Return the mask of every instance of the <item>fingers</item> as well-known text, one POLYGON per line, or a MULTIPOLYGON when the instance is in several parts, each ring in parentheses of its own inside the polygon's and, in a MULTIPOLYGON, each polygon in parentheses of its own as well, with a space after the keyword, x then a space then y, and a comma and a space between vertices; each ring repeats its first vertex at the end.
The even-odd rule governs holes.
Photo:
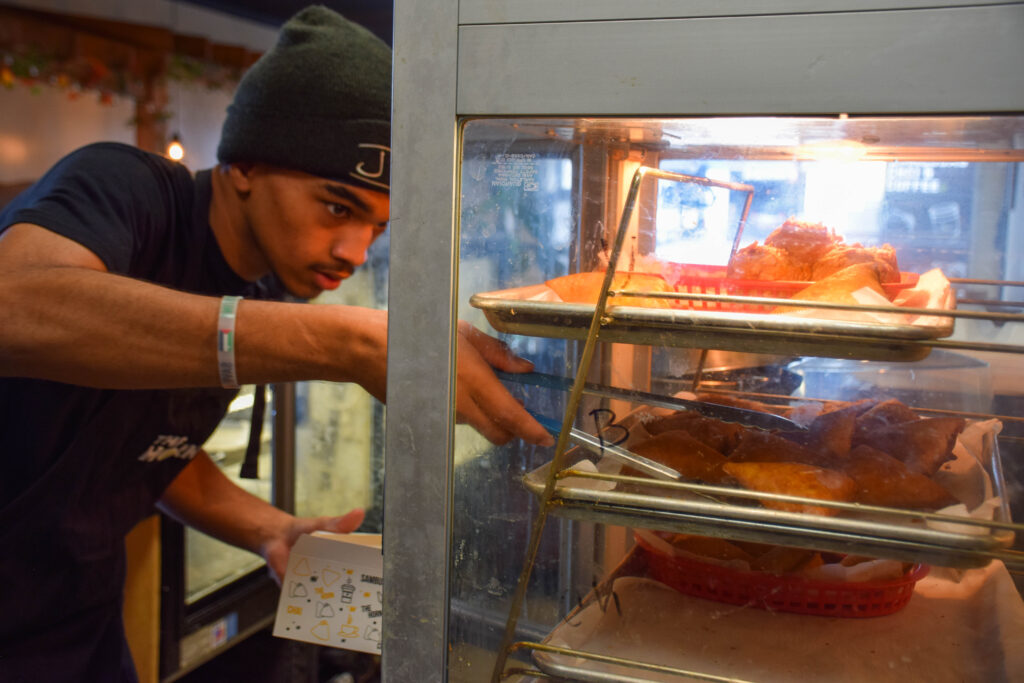
POLYGON ((502 387, 510 402, 501 406, 497 401, 487 400, 485 411, 477 401, 470 400, 463 421, 472 425, 493 443, 500 445, 506 443, 516 436, 529 443, 547 447, 553 446, 555 442, 551 434, 542 426, 502 387))
POLYGON ((494 444, 501 445, 516 437, 537 445, 552 446, 555 440, 522 406, 496 377, 492 368, 513 372, 527 372, 533 369, 532 363, 513 354, 505 343, 478 330, 465 321, 459 321, 458 380, 456 399, 457 420, 472 426, 494 444))
POLYGON ((487 376, 481 376, 475 383, 460 381, 457 391, 457 421, 470 424, 486 438, 497 445, 506 443, 515 436, 531 443, 542 446, 554 446, 554 437, 534 419, 490 371, 486 369, 487 376))
POLYGON ((459 321, 459 334, 466 339, 489 365, 507 372, 530 372, 533 368, 533 363, 514 354, 506 343, 479 330, 466 321, 459 321))
POLYGON ((337 533, 350 533, 358 529, 363 523, 365 516, 365 510, 358 508, 350 511, 344 515, 337 517, 331 519, 329 525, 325 530, 337 533))
POLYGON ((491 418, 478 404, 469 397, 457 401, 456 419, 458 423, 468 424, 473 427, 492 443, 502 445, 513 439, 513 433, 502 427, 496 420, 491 418))

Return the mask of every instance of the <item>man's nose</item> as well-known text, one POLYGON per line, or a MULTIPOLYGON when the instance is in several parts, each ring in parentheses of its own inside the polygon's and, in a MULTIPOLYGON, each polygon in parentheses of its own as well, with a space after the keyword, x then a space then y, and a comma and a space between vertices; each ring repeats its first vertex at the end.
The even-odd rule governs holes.
POLYGON ((373 240, 374 234, 373 227, 368 224, 364 226, 348 226, 338 235, 332 245, 331 256, 336 259, 346 261, 357 267, 366 262, 368 250, 373 240))

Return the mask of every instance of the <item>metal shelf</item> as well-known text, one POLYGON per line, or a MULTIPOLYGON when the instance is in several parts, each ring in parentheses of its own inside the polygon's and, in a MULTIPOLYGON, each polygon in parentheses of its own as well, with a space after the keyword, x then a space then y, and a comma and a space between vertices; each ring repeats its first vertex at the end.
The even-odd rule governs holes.
MULTIPOLYGON (((542 309, 539 321, 527 320, 525 327, 507 326, 507 332, 584 340, 577 373, 570 391, 553 459, 527 486, 539 499, 539 510, 531 528, 530 542, 513 599, 491 681, 497 683, 510 675, 548 676, 543 672, 505 666, 515 649, 557 650, 541 643, 515 642, 516 625, 548 515, 601 523, 698 534, 815 549, 864 554, 962 568, 983 567, 995 558, 1024 572, 1024 553, 1009 549, 1015 531, 1024 531, 1024 525, 1011 524, 1006 500, 994 521, 971 520, 950 516, 700 485, 578 472, 566 468, 569 437, 598 340, 640 344, 665 344, 685 347, 771 353, 766 346, 792 354, 847 358, 912 361, 925 358, 933 348, 1024 353, 1024 346, 991 342, 939 339, 943 334, 921 338, 828 329, 827 321, 818 329, 803 329, 797 325, 772 329, 746 323, 729 326, 724 318, 717 325, 696 319, 685 321, 690 341, 680 341, 680 320, 659 310, 609 305, 615 298, 644 297, 686 299, 716 306, 724 303, 769 306, 793 306, 791 300, 711 294, 677 294, 617 291, 610 288, 642 181, 647 177, 694 183, 694 177, 641 166, 633 175, 597 302, 573 313, 584 317, 567 326, 564 320, 552 322, 542 309), (776 511, 760 507, 722 503, 722 498, 755 500, 767 498, 835 507, 853 515, 871 514, 868 518, 826 517, 776 511), (651 495, 650 491, 584 491, 559 485, 568 476, 672 490, 689 498, 651 495), (990 529, 988 534, 945 533, 926 526, 935 521, 990 529), (673 331, 671 337, 659 336, 659 327, 673 331)), ((1024 322, 1024 314, 966 310, 898 309, 902 312, 942 318, 984 320, 1001 324, 1024 322)), ((892 313, 891 308, 800 301, 800 307, 892 313)), ((669 673, 706 681, 737 680, 672 669, 669 673)), ((989 475, 1003 485, 997 450, 994 442, 989 475)), ((619 663, 639 671, 659 671, 666 667, 624 660, 619 663)), ((583 659, 605 659, 604 655, 559 649, 562 653, 583 659)), ((633 680, 626 678, 594 678, 588 674, 574 680, 590 681, 633 680)), ((745 208, 732 249, 737 247, 746 215, 745 208)), ((985 281, 1015 287, 1021 283, 985 281)))

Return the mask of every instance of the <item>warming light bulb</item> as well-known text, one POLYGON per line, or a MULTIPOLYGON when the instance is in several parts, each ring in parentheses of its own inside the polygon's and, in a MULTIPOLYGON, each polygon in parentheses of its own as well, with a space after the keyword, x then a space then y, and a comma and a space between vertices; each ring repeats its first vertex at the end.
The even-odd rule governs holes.
POLYGON ((175 161, 179 161, 183 159, 185 155, 185 151, 178 134, 174 134, 167 147, 166 153, 168 157, 175 161))

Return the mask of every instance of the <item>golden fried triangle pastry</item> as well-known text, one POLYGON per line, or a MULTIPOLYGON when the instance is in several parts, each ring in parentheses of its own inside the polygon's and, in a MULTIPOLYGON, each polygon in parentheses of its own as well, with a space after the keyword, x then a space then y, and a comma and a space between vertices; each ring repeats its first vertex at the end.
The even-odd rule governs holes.
POLYGON ((693 437, 722 454, 729 454, 737 445, 740 432, 744 430, 741 425, 703 416, 695 411, 679 411, 673 414, 655 419, 644 424, 644 427, 653 437, 667 431, 680 430, 685 431, 693 437))
POLYGON ((959 434, 965 427, 965 420, 961 418, 949 417, 927 418, 887 426, 858 436, 859 442, 880 450, 902 461, 911 471, 929 476, 934 475, 942 464, 953 458, 952 450, 959 434))
POLYGON ((703 392, 698 392, 696 396, 697 400, 702 402, 734 407, 749 410, 772 413, 778 415, 785 416, 791 412, 790 406, 765 403, 760 401, 745 399, 726 394, 705 391, 703 392))
MULTIPOLYGON (((714 484, 726 483, 727 479, 721 467, 727 462, 726 457, 682 430, 665 431, 630 447, 629 451, 668 466, 680 473, 685 479, 714 484)), ((623 468, 622 473, 631 476, 641 476, 638 472, 627 466, 623 468)))
POLYGON ((890 425, 915 421, 921 418, 914 411, 901 402, 895 399, 889 399, 876 404, 856 417, 854 436, 854 440, 862 440, 866 435, 890 425))
POLYGON ((875 505, 919 509, 937 509, 957 502, 955 498, 942 486, 927 476, 913 472, 901 461, 881 451, 866 445, 859 445, 852 450, 840 469, 857 483, 855 501, 875 505))
MULTIPOLYGON (((549 287, 566 303, 585 303, 596 304, 600 294, 605 275, 603 271, 591 271, 571 274, 548 280, 544 283, 549 287)), ((648 273, 616 272, 612 278, 611 289, 616 290, 652 292, 675 292, 674 288, 666 282, 661 275, 648 273)), ((672 299, 618 297, 609 299, 608 304, 662 308, 671 308, 674 304, 672 299)))
MULTIPOLYGON (((888 296, 882 287, 878 277, 877 267, 873 264, 861 263, 852 265, 810 285, 793 295, 791 299, 795 301, 808 301, 841 303, 855 305, 860 303, 852 294, 864 288, 868 288, 888 300, 888 296)), ((777 312, 784 312, 798 310, 794 308, 782 306, 773 310, 777 312)))
POLYGON ((832 463, 829 454, 801 444, 773 433, 758 429, 746 429, 740 433, 738 444, 729 457, 729 461, 741 463, 752 462, 788 462, 827 467, 832 463))
MULTIPOLYGON (((841 472, 794 462, 730 462, 723 465, 723 470, 738 481, 743 487, 751 490, 835 501, 848 502, 853 500, 857 490, 857 482, 841 472)), ((767 508, 784 511, 801 512, 826 516, 836 516, 840 510, 832 508, 764 499, 760 501, 767 508)))
POLYGON ((854 430, 857 417, 853 411, 846 411, 840 410, 822 414, 815 418, 808 427, 812 447, 823 449, 836 460, 841 460, 847 456, 852 446, 854 430))

